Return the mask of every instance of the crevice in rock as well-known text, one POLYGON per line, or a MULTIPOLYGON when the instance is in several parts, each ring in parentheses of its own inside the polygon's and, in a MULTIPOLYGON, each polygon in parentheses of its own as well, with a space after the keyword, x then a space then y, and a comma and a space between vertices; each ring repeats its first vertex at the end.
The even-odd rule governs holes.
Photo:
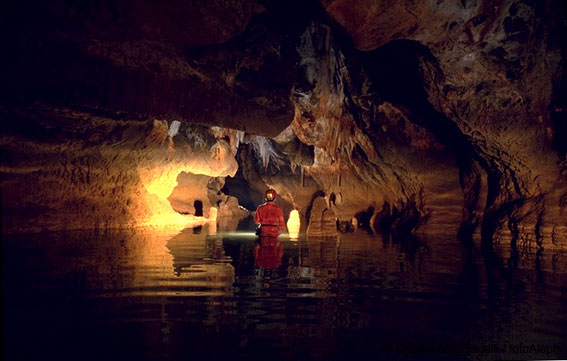
POLYGON ((202 201, 197 199, 198 200, 195 200, 193 205, 195 209, 195 216, 203 216, 203 203, 202 201))

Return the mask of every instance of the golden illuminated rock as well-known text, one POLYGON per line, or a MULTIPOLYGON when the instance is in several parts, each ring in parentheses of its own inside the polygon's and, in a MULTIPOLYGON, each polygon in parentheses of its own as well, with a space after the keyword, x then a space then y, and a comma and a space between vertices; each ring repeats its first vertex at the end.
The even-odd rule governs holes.
POLYGON ((297 239, 299 235, 300 227, 300 221, 299 212, 295 209, 290 212, 289 217, 287 223, 287 228, 289 235, 290 239, 297 239))

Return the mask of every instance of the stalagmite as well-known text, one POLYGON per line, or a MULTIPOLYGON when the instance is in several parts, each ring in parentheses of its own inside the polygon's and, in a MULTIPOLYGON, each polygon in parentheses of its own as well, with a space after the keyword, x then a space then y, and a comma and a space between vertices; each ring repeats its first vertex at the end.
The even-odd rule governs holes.
POLYGON ((294 209, 290 213, 287 225, 289 236, 292 239, 297 239, 299 235, 300 227, 300 219, 299 215, 298 210, 294 209))

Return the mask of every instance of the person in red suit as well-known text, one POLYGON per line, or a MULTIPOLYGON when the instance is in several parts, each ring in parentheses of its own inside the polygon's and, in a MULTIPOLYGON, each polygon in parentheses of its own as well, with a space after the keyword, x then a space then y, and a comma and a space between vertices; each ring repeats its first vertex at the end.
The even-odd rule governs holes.
POLYGON ((255 216, 255 222, 257 226, 260 226, 260 237, 276 237, 283 232, 285 226, 284 223, 284 219, 282 209, 274 202, 276 198, 276 191, 272 189, 268 189, 265 194, 266 202, 262 204, 257 208, 255 216))

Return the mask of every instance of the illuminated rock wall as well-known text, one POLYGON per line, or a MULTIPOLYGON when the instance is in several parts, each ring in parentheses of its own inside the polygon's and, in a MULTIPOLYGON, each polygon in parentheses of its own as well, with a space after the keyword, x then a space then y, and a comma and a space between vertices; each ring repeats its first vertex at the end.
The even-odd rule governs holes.
MULTIPOLYGON (((216 138, 206 127, 198 130, 207 140, 197 148, 194 142, 190 147, 185 130, 172 138, 168 136, 167 121, 118 121, 75 112, 64 112, 54 109, 44 108, 42 114, 37 111, 19 114, 2 135, 3 149, 7 152, 2 165, 2 227, 5 232, 23 232, 48 230, 171 225, 181 226, 205 222, 204 218, 176 213, 167 199, 177 184, 178 176, 182 171, 216 178, 234 174, 238 166, 234 157, 234 151, 228 142, 216 138), (88 118, 88 122, 81 123, 82 117, 88 118)), ((209 207, 208 202, 204 211, 208 217, 209 207)), ((8 113, 3 113, 4 118, 12 116, 8 113)))

